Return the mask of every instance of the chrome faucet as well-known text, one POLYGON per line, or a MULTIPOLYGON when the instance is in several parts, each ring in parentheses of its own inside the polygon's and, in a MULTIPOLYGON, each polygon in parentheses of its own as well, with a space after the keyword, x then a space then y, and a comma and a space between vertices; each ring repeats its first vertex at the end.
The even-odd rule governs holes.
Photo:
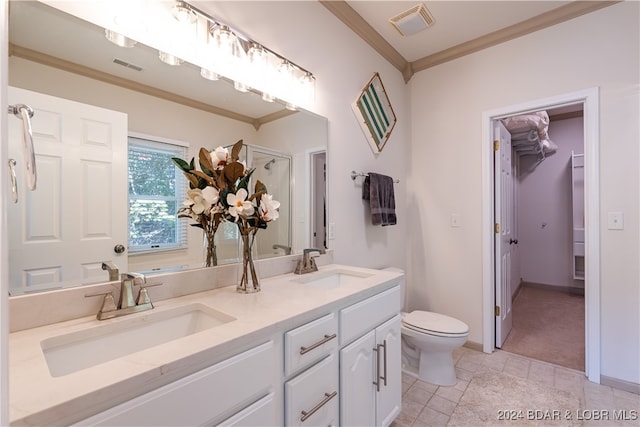
POLYGON ((326 254, 325 249, 321 248, 319 249, 311 248, 308 249, 304 249, 302 259, 298 261, 298 263, 294 271, 295 274, 303 274, 313 272, 318 270, 314 257, 309 254, 313 252, 317 252, 320 254, 326 254))
POLYGON ((102 262, 102 270, 107 270, 109 274, 109 281, 114 281, 119 280, 119 270, 118 268, 113 262, 109 261, 104 261, 106 262, 102 262))
POLYGON ((160 285, 163 283, 150 284, 146 284, 146 279, 144 275, 137 273, 124 273, 120 275, 121 282, 120 287, 120 298, 116 307, 112 291, 85 295, 86 297, 99 296, 104 296, 102 305, 96 317, 99 320, 103 320, 122 316, 152 309, 154 308, 147 291, 148 287, 160 285), (139 285, 140 287, 137 298, 134 299, 133 286, 139 285))

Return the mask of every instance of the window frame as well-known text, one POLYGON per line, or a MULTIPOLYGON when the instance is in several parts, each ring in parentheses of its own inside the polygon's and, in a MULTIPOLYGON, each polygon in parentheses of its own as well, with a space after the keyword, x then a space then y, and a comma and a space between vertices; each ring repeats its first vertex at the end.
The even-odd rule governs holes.
MULTIPOLYGON (((135 132, 129 132, 127 140, 127 162, 129 157, 129 152, 131 145, 158 151, 171 151, 171 147, 175 148, 175 152, 172 156, 184 158, 188 156, 190 145, 188 142, 135 132), (132 145, 132 139, 137 140, 132 145)), ((184 250, 188 248, 188 223, 177 217, 176 211, 176 243, 155 245, 149 244, 132 246, 128 234, 127 239, 128 251, 130 255, 137 255, 158 253, 167 251, 184 250)), ((175 171, 176 184, 175 191, 176 210, 181 206, 186 197, 186 180, 176 166, 175 171)), ((128 185, 127 191, 128 209, 127 215, 128 231, 129 229, 129 221, 132 196, 128 185)), ((129 164, 127 163, 127 172, 129 175, 129 164)), ((174 197, 164 198, 173 201, 174 197)))

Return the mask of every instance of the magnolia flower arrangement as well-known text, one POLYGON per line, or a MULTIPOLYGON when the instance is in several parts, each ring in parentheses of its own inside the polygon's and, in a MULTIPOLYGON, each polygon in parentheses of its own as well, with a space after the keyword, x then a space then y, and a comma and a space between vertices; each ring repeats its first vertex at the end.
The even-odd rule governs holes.
MULTIPOLYGON (((269 194, 264 184, 260 180, 256 181, 253 194, 249 194, 248 183, 255 169, 247 169, 245 163, 238 160, 244 142, 240 139, 232 148, 231 153, 221 146, 210 152, 202 147, 199 152, 199 162, 200 170, 196 169, 194 157, 189 163, 179 158, 172 159, 183 172, 189 182, 188 198, 178 212, 178 216, 192 219, 197 223, 193 225, 203 228, 210 250, 215 257, 213 237, 221 222, 229 221, 237 224, 244 246, 244 264, 250 266, 253 282, 258 283, 251 257, 251 248, 255 235, 260 228, 266 228, 268 223, 275 220, 279 217, 278 209, 281 204, 269 194)), ((209 265, 215 265, 215 259, 209 265)))

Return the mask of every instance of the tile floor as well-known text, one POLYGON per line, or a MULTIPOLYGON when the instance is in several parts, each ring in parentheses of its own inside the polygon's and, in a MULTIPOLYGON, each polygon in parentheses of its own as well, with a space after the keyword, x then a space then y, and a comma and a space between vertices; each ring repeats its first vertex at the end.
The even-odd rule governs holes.
MULTIPOLYGON (((580 407, 571 410, 605 410, 624 409, 635 412, 640 417, 640 395, 589 382, 582 372, 498 350, 490 355, 462 347, 454 352, 454 358, 458 380, 457 384, 451 387, 439 386, 417 380, 409 375, 403 374, 403 393, 401 413, 392 424, 392 427, 401 427, 446 426, 475 374, 482 372, 500 372, 544 384, 553 388, 572 393, 580 401, 580 407)), ((596 425, 601 426, 640 426, 640 419, 624 421, 585 421, 580 423, 586 426, 596 425)), ((495 426, 515 425, 513 422, 500 421, 496 419, 495 426)), ((523 396, 523 401, 529 401, 532 396, 523 396)), ((519 425, 527 423, 520 420, 519 425)))

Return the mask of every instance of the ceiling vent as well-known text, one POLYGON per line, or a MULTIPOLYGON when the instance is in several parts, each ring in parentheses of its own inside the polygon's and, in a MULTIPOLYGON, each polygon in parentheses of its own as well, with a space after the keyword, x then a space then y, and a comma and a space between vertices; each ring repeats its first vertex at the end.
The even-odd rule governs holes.
POLYGON ((113 61, 114 63, 125 67, 136 71, 142 71, 143 69, 142 67, 132 64, 117 58, 114 58, 113 61))
POLYGON ((398 31, 403 36, 410 36, 426 29, 434 24, 435 20, 424 4, 420 4, 394 17, 389 19, 389 21, 398 31))

